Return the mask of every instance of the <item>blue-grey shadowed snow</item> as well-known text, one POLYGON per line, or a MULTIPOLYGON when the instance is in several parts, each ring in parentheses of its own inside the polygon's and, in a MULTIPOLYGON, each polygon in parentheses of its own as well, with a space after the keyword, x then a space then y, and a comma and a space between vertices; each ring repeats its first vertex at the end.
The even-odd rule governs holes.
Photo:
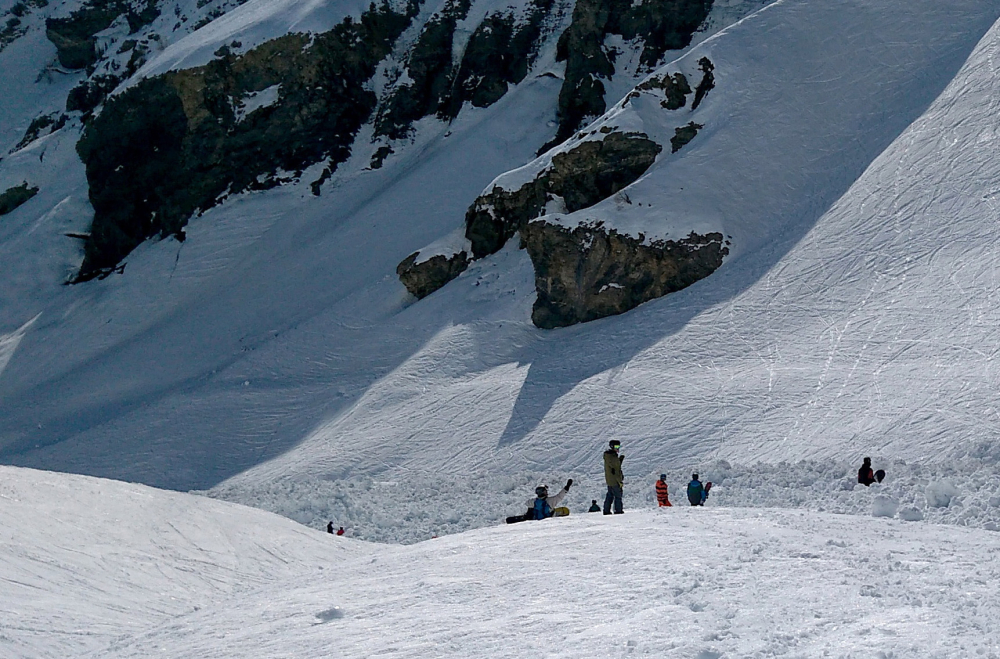
POLYGON ((327 623, 344 617, 344 611, 339 607, 334 607, 320 612, 316 614, 316 618, 320 621, 317 624, 327 623))

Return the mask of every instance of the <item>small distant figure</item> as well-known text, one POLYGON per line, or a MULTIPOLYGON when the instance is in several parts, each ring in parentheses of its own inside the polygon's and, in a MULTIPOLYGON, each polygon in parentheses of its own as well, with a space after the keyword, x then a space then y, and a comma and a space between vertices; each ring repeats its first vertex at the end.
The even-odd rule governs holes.
POLYGON ((603 508, 603 515, 612 515, 612 505, 614 509, 614 514, 620 514, 624 513, 622 500, 624 479, 622 471, 622 462, 625 456, 619 454, 621 443, 617 440, 610 440, 608 449, 603 454, 606 481, 608 488, 603 508))
POLYGON ((342 536, 345 534, 345 530, 343 526, 339 527, 335 534, 338 536, 342 536))
POLYGON ((858 483, 865 485, 866 487, 871 485, 875 480, 875 475, 871 466, 871 457, 864 457, 862 466, 858 469, 858 483))
POLYGON ((692 507, 693 506, 702 506, 704 502, 705 489, 699 478, 698 474, 694 473, 687 487, 687 496, 692 507))
POLYGON ((334 534, 333 523, 331 520, 327 525, 326 529, 328 534, 334 534))
POLYGON ((596 512, 600 512, 601 510, 600 506, 597 504, 597 500, 595 499, 594 499, 588 511, 589 512, 591 513, 596 512))
POLYGON ((666 474, 661 474, 659 479, 655 484, 655 490, 659 508, 660 507, 673 507, 669 500, 668 491, 668 486, 666 482, 666 474))

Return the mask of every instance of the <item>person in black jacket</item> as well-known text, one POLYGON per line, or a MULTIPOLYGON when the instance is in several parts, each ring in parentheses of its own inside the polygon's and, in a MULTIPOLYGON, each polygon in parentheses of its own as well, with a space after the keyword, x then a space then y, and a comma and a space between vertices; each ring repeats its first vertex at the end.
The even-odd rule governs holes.
POLYGON ((624 479, 621 465, 625 455, 619 455, 620 442, 612 439, 609 443, 609 449, 604 452, 604 464, 606 481, 608 489, 603 508, 603 515, 612 515, 612 504, 614 507, 614 514, 623 514, 623 487, 624 479))
POLYGON ((875 480, 875 476, 871 466, 871 457, 865 457, 861 466, 858 471, 858 483, 865 485, 866 487, 871 485, 875 480))

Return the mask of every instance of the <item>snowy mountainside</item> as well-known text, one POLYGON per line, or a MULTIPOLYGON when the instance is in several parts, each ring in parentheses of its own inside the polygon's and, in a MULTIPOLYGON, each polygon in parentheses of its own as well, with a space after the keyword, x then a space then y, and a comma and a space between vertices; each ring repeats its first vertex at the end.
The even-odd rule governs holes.
POLYGON ((242 657, 371 656, 598 657, 647 655, 698 658, 792 656, 989 658, 999 656, 997 578, 1000 571, 1000 535, 968 528, 957 542, 953 529, 932 524, 801 511, 677 507, 609 517, 587 514, 472 531, 401 547, 374 545, 303 528, 275 515, 199 497, 106 480, 0 467, 0 579, 5 595, 0 604, 0 651, 6 657, 242 657))
MULTIPOLYGON (((323 158, 292 172, 278 167, 169 227, 163 240, 139 240, 107 277, 64 287, 80 264, 95 180, 76 157, 78 126, 40 136, 0 162, 3 189, 39 175, 38 194, 0 220, 0 273, 14 285, 0 289, 0 458, 6 463, 106 476, 258 502, 280 492, 296 500, 268 503, 273 510, 330 510, 309 498, 377 479, 419 493, 454 478, 475 487, 475 479, 600 478, 600 452, 611 436, 626 441, 630 476, 684 471, 721 459, 738 466, 807 458, 851 464, 861 454, 939 465, 958 449, 996 442, 992 239, 996 135, 992 125, 999 6, 978 2, 904 4, 857 1, 844 4, 782 0, 714 35, 653 74, 684 72, 696 84, 702 55, 712 60, 716 82, 696 111, 703 128, 675 153, 667 153, 677 128, 654 89, 616 105, 562 150, 593 140, 617 119, 666 143, 631 187, 577 211, 543 205, 552 226, 616 225, 619 235, 709 229, 734 238, 727 260, 710 277, 621 315, 546 333, 531 324, 538 266, 514 240, 471 262, 460 276, 418 302, 406 294, 395 273, 405 257, 453 233, 477 198, 497 177, 522 167, 560 131, 566 60, 559 60, 560 33, 576 14, 553 7, 528 70, 495 68, 497 85, 437 87, 456 74, 452 49, 473 27, 459 21, 455 2, 420 8, 373 74, 371 107, 336 167, 323 158), (458 115, 442 117, 452 93, 490 99, 481 106, 466 98, 458 115)), ((227 64, 253 73, 263 50, 230 51, 200 68, 163 71, 113 95, 85 128, 115 138, 114 113, 144 108, 142 89, 156 88, 201 119, 212 141, 177 142, 203 156, 205 144, 227 145, 246 123, 299 109, 268 79, 226 77, 227 64), (225 93, 212 103, 180 93, 212 80, 225 93), (265 99, 239 121, 233 91, 245 103, 265 99), (208 117, 232 122, 233 132, 215 132, 208 117)), ((220 34, 210 25, 164 52, 164 67, 176 53, 195 52, 220 34)), ((391 496, 357 500, 359 520, 396 506, 391 496)), ((97 169, 130 176, 138 171, 110 158, 97 169)), ((500 496, 482 504, 497 515, 509 502, 500 496)), ((248 173, 222 169, 213 186, 248 173)), ((574 33, 584 54, 596 35, 574 33)), ((986 508, 972 519, 983 526, 995 520, 986 508)), ((992 497, 989 483, 974 493, 977 501, 992 497)), ((457 514, 449 531, 473 525, 457 514)), ((0 53, 4 62, 16 52, 17 40, 0 53)), ((619 24, 601 45, 617 44, 619 24)))
MULTIPOLYGON (((483 108, 474 100, 449 123, 428 116, 415 122, 413 136, 395 141, 397 154, 373 168, 377 114, 361 128, 350 157, 331 174, 320 197, 314 184, 325 175, 322 161, 275 189, 238 194, 194 218, 176 238, 197 237, 195 241, 144 242, 126 264, 130 274, 87 286, 62 287, 79 265, 81 243, 94 235, 86 202, 96 194, 73 152, 81 129, 73 124, 29 142, 0 162, 0 180, 7 187, 26 181, 41 191, 3 219, 3 276, 2 303, 7 365, 0 377, 4 414, 0 435, 9 456, 69 441, 82 431, 146 410, 159 396, 184 396, 206 378, 211 380, 289 332, 319 344, 309 347, 292 341, 293 358, 271 374, 292 387, 269 402, 258 401, 234 445, 206 426, 184 439, 172 435, 150 443, 139 435, 154 428, 148 425, 121 431, 145 456, 125 459, 162 485, 203 488, 290 448, 330 409, 354 398, 435 331, 436 322, 420 330, 383 323, 409 304, 396 283, 385 279, 402 256, 439 235, 481 187, 498 174, 528 160, 558 126, 559 65, 555 51, 556 31, 546 31, 531 75, 483 108), (350 334, 368 341, 381 333, 368 348, 349 348, 346 355, 368 354, 363 363, 339 363, 323 346, 351 344, 350 334), (340 326, 346 334, 332 341, 310 327, 340 326), (301 420, 288 418, 290 408, 306 412, 301 420), (337 382, 333 401, 326 382, 337 382), (178 459, 187 465, 163 468, 178 459)), ((40 35, 31 31, 0 54, 26 75, 56 56, 53 47, 30 49, 26 40, 40 35), (26 62, 14 61, 17 53, 32 55, 26 62)), ((374 82, 434 30, 414 23, 374 82)), ((119 449, 101 450, 103 459, 88 449, 85 472, 109 474, 123 464, 119 449)), ((223 387, 237 398, 196 395, 204 403, 242 406, 251 381, 242 376, 223 387)), ((211 24, 176 45, 182 53, 217 43, 218 30, 211 24)), ((222 24, 256 25, 243 19, 266 5, 247 2, 222 24)), ((393 103, 415 74, 398 77, 399 86, 381 89, 379 102, 393 103)), ((455 41, 472 42, 471 25, 455 19, 455 41)), ((431 6, 420 10, 420 21, 451 20, 431 6)), ((111 161, 109 171, 130 174, 136 168, 111 161)), ((227 412, 215 419, 233 430, 239 425, 227 412)), ((103 429, 99 440, 120 444, 120 437, 103 429)), ((109 121, 111 132, 121 138, 122 126, 109 121)), ((173 429, 173 420, 162 419, 154 426, 173 429)), ((748 12, 760 2, 736 3, 748 12)), ((303 3, 301 7, 323 7, 329 3, 303 3)), ((487 14, 488 2, 474 11, 487 14)))

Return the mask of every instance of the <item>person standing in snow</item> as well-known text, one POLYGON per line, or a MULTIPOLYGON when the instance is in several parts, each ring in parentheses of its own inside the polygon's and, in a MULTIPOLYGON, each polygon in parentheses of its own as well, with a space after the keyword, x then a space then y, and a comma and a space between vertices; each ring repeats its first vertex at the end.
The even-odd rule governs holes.
POLYGON ((326 526, 327 533, 332 534, 334 534, 333 526, 333 522, 329 520, 327 527, 326 526))
POLYGON ((597 504, 597 500, 595 499, 594 499, 588 511, 588 512, 592 513, 595 512, 599 512, 601 511, 601 507, 597 504))
POLYGON ((871 485, 876 480, 871 465, 871 457, 864 457, 862 466, 858 469, 858 483, 865 485, 867 487, 871 485))
POLYGON ((608 489, 603 508, 603 515, 612 515, 612 503, 614 507, 614 514, 620 514, 624 513, 622 500, 624 479, 621 465, 625 455, 619 455, 620 442, 612 439, 609 443, 609 449, 604 452, 604 460, 605 476, 608 489))
POLYGON ((694 473, 687 487, 687 494, 689 501, 692 506, 701 506, 704 502, 704 488, 697 473, 694 473))
POLYGON ((659 479, 655 484, 655 490, 659 508, 660 507, 671 507, 672 505, 669 500, 668 491, 668 486, 666 482, 666 474, 661 474, 659 479))

